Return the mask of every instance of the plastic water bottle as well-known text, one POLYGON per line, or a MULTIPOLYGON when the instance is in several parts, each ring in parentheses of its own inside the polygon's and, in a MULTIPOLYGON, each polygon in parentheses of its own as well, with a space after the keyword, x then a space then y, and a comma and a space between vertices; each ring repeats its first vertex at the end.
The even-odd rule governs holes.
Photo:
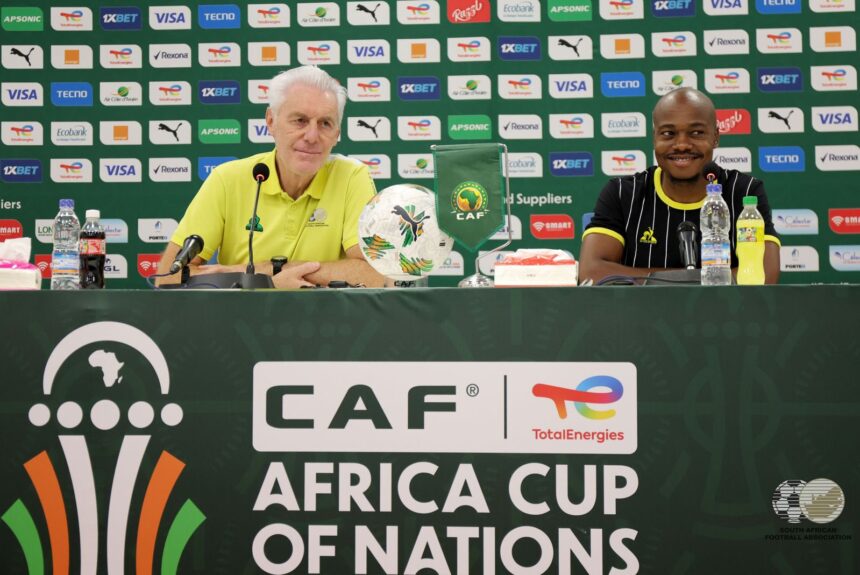
POLYGON ((761 285, 765 283, 764 262, 765 245, 764 240, 764 230, 765 226, 763 217, 757 209, 757 198, 753 196, 745 196, 743 200, 743 209, 737 220, 737 253, 739 264, 737 275, 737 284, 742 285, 761 285))
POLYGON ((80 285, 82 289, 100 289, 105 287, 104 274, 106 255, 106 233, 104 227, 100 223, 100 211, 91 209, 86 211, 86 220, 84 225, 81 229, 79 246, 80 256, 80 285))
POLYGON ((722 197, 722 188, 720 184, 712 183, 707 186, 707 195, 700 212, 700 225, 702 233, 701 250, 701 285, 731 285, 730 217, 728 206, 722 197))
POLYGON ((79 268, 79 245, 80 223, 74 212, 74 199, 60 199, 59 204, 60 209, 53 223, 53 234, 52 269, 51 290, 70 290, 79 289, 80 285, 79 268))

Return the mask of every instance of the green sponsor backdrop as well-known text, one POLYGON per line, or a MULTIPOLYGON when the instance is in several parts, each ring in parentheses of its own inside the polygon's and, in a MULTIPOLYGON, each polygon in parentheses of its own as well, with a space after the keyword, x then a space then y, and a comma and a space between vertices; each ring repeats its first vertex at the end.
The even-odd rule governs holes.
MULTIPOLYGON (((600 15, 599 4, 575 1, 519 2, 539 11, 539 21, 501 22, 496 1, 480 0, 490 20, 474 24, 451 24, 446 1, 439 2, 439 24, 403 24, 397 19, 398 1, 364 3, 370 8, 380 3, 389 7, 390 24, 377 26, 351 24, 348 17, 360 2, 340 2, 340 26, 305 27, 297 21, 301 4, 289 3, 289 28, 250 28, 247 13, 268 6, 238 3, 239 29, 202 29, 196 2, 182 3, 190 9, 191 29, 154 30, 146 4, 121 2, 77 4, 93 11, 93 31, 58 31, 52 27, 51 6, 42 3, 42 25, 15 19, 33 14, 33 6, 23 2, 3 8, 4 22, 0 40, 4 54, 17 45, 38 45, 45 51, 43 68, 11 67, 2 68, 2 82, 40 82, 46 98, 43 107, 0 107, 0 120, 41 122, 45 132, 43 146, 0 145, 2 159, 36 159, 42 162, 42 183, 1 183, 0 218, 20 221, 25 235, 35 235, 36 219, 53 219, 59 198, 75 197, 79 216, 88 208, 100 208, 103 218, 122 219, 128 226, 128 243, 109 243, 109 253, 125 257, 127 279, 108 279, 110 287, 144 287, 137 263, 139 254, 159 253, 165 244, 140 241, 138 219, 179 219, 200 184, 199 157, 242 157, 271 147, 266 143, 252 143, 249 119, 263 119, 264 105, 251 103, 249 81, 266 79, 285 66, 250 66, 251 42, 285 42, 290 48, 290 65, 297 65, 301 42, 339 42, 341 63, 327 67, 345 85, 350 77, 389 79, 391 86, 390 102, 349 102, 341 141, 334 150, 344 154, 359 154, 367 161, 388 156, 391 177, 376 180, 380 188, 403 181, 398 174, 398 154, 427 154, 430 144, 477 138, 507 142, 512 153, 535 153, 541 160, 540 176, 512 179, 513 213, 522 221, 522 238, 511 247, 563 248, 578 256, 583 223, 606 179, 600 152, 641 150, 650 163, 650 121, 646 121, 646 137, 606 138, 600 131, 601 113, 649 112, 656 99, 652 71, 693 70, 704 88, 706 68, 746 69, 752 83, 748 94, 711 94, 719 109, 746 109, 751 115, 751 134, 723 136, 723 146, 749 148, 753 174, 764 178, 774 208, 811 210, 818 219, 818 233, 782 237, 786 247, 809 246, 818 253, 820 272, 804 272, 813 262, 800 250, 783 253, 795 272, 782 274, 784 283, 839 282, 854 277, 832 268, 829 252, 834 249, 847 270, 856 268, 858 236, 837 234, 828 223, 828 209, 857 207, 856 171, 820 171, 816 166, 816 145, 857 145, 856 111, 853 132, 816 132, 812 126, 813 107, 857 105, 857 90, 819 92, 811 88, 811 66, 856 66, 856 51, 815 52, 810 47, 813 28, 854 25, 857 8, 842 9, 843 2, 824 2, 830 11, 813 11, 809 0, 800 3, 800 13, 762 15, 755 0, 745 2, 748 14, 708 16, 704 8, 733 3, 708 0, 693 3, 693 17, 654 17, 653 2, 629 4, 645 15, 641 20, 606 20, 600 15), (805 154, 804 172, 763 173, 759 161, 760 146, 800 146, 805 154), (758 67, 798 67, 803 75, 803 92, 762 92, 755 86, 758 67), (764 133, 758 121, 758 109, 798 106, 805 114, 802 133, 764 133), (530 231, 530 215, 562 213, 571 216, 575 225, 575 239, 537 240, 530 231), (657 58, 651 50, 651 33, 691 32, 696 36, 697 56, 657 58), (90 121, 96 134, 93 146, 54 146, 49 137, 51 121, 90 121), (645 97, 603 97, 600 86, 600 73, 641 72, 645 80, 645 97), (593 77, 594 96, 581 99, 557 99, 550 96, 550 74, 588 73, 593 77), (594 118, 594 138, 560 140, 550 135, 550 114, 587 114, 594 118), (50 82, 89 82, 95 91, 93 107, 58 107, 50 103, 50 82), (749 36, 749 54, 706 55, 704 30, 744 30, 749 36), (640 33, 645 40, 644 58, 606 59, 599 52, 602 35, 640 33), (145 173, 140 183, 108 183, 99 178, 99 158, 138 158, 145 173), (797 30, 802 36, 802 53, 761 53, 756 47, 756 30, 797 30), (143 89, 140 107, 104 106, 99 101, 99 82, 139 82, 143 89), (432 141, 401 141, 397 134, 398 116, 439 117, 441 139, 432 141), (50 180, 50 159, 89 159, 93 166, 93 183, 61 184, 50 180), (124 146, 100 144, 99 121, 139 121, 143 129, 141 145, 124 146), (139 45, 144 56, 142 69, 103 69, 99 62, 100 45, 139 45), (191 106, 153 106, 148 97, 149 82, 188 81, 191 92, 191 106), (540 100, 505 99, 499 96, 500 75, 518 76, 535 73, 543 83, 540 100), (191 68, 151 68, 147 51, 151 44, 188 44, 191 48, 191 68), (594 176, 553 177, 550 154, 557 152, 591 152, 594 176), (440 43, 440 61, 433 63, 402 63, 398 57, 398 39, 434 38, 440 43), (243 51, 240 67, 202 67, 197 62, 199 43, 235 44, 243 51), (448 76, 488 77, 492 85, 488 100, 453 100, 447 96, 448 76), (51 46, 78 45, 92 46, 94 61, 92 69, 55 69, 51 63, 51 46), (149 120, 186 121, 191 132, 191 144, 153 145, 148 136, 149 120), (201 104, 198 82, 213 80, 236 80, 242 93, 238 105, 201 104), (488 38, 490 61, 454 62, 448 58, 447 38, 488 38), (347 134, 351 117, 381 117, 391 121, 391 140, 353 141, 347 134), (593 59, 552 60, 550 36, 587 36, 593 46, 593 59), (350 39, 387 40, 390 63, 352 64, 347 59, 350 39), (152 181, 148 158, 188 158, 192 173, 190 182, 152 181), (398 77, 438 77, 440 100, 402 100, 397 93, 398 77), (535 37, 540 43, 541 60, 502 60, 499 48, 500 36, 535 37), (505 139, 499 115, 537 115, 543 124, 537 139, 505 139), (104 30, 100 22, 100 8, 140 7, 141 30, 104 30), (492 130, 450 132, 451 117, 487 116, 492 130), (201 135, 205 123, 229 119, 239 122, 239 140, 221 135, 201 135)), ((451 285, 473 271, 473 255, 458 245, 465 266, 446 277, 433 277, 432 285, 451 285)), ((36 241, 35 254, 49 254, 50 244, 36 241)), ((371 23, 369 13, 361 12, 357 21, 371 23)), ((456 7, 467 13, 468 1, 456 7)), ((412 179, 429 186, 431 179, 412 179)))
MULTIPOLYGON (((860 352, 852 320, 860 315, 860 292, 852 286, 780 286, 773 288, 515 290, 374 290, 265 293, 8 293, 0 295, 4 316, 0 384, 0 434, 4 447, 0 463, 0 515, 18 501, 29 510, 46 557, 50 558, 46 522, 24 465, 45 450, 56 471, 67 511, 72 573, 79 573, 78 508, 58 435, 84 434, 94 464, 100 540, 97 573, 106 573, 105 514, 122 437, 152 433, 132 491, 126 549, 126 573, 143 554, 135 550, 141 504, 158 457, 163 450, 185 463, 166 502, 154 546, 156 572, 168 538, 168 527, 189 499, 205 517, 180 557, 178 573, 225 574, 264 573, 253 558, 254 539, 272 523, 296 529, 308 553, 310 526, 337 526, 337 535, 322 540, 335 547, 335 557, 322 557, 316 571, 305 554, 288 573, 356 573, 354 530, 362 525, 383 542, 387 527, 396 528, 398 557, 387 572, 403 574, 415 547, 449 566, 420 573, 629 573, 632 553, 641 573, 757 573, 852 574, 857 572, 858 427, 860 408, 856 373, 860 352), (253 367, 261 361, 539 361, 630 362, 637 368, 638 448, 633 455, 491 455, 415 453, 289 453, 258 453, 251 447, 253 367), (166 394, 158 388, 158 373, 134 347, 91 339, 59 366, 50 396, 41 388, 49 356, 70 331, 99 320, 124 323, 147 333, 165 356, 170 384, 166 394), (771 498, 776 487, 786 480, 826 478, 839 484, 847 501, 841 515, 830 524, 788 523, 773 512, 771 498), (482 515, 470 509, 422 514, 407 511, 397 494, 397 477, 416 461, 438 466, 434 475, 420 475, 413 483, 414 498, 443 505, 459 465, 472 463, 491 512, 482 515), (323 464, 319 481, 338 483, 338 469, 347 464, 366 466, 374 483, 367 493, 374 510, 339 512, 337 495, 319 494, 315 511, 307 510, 305 472, 323 464), (283 465, 301 510, 252 511, 270 465, 283 465), (570 554, 571 568, 563 569, 556 555, 541 569, 510 568, 512 557, 521 567, 537 565, 542 555, 535 540, 543 532, 553 554, 562 532, 576 537, 596 560, 588 571, 570 554), (129 424, 125 408, 137 401, 179 405, 185 414, 179 426, 138 429, 129 424), (583 516, 566 515, 555 502, 560 466, 567 466, 568 478, 559 489, 574 502, 582 501, 584 469, 597 465, 597 505, 583 516), (528 516, 511 504, 507 481, 520 466, 536 463, 550 466, 545 477, 533 476, 523 484, 527 501, 548 503, 548 513, 528 516), (628 466, 638 475, 639 488, 612 512, 604 509, 602 479, 613 466, 628 466), (54 416, 40 429, 29 423, 31 405, 45 403, 53 414, 70 401, 83 408, 83 423, 71 432, 60 429, 54 416), (103 432, 90 424, 90 407, 105 397, 122 406, 118 425, 103 432), (88 358, 96 349, 115 354, 122 379, 107 388, 88 358), (395 482, 391 511, 380 512, 380 468, 390 464, 395 482), (464 555, 448 527, 477 527, 464 555), (507 553, 501 541, 516 529, 527 537, 507 553), (610 536, 635 531, 622 557, 610 536), (433 528, 439 549, 419 541, 433 528)), ((21 548, 8 526, 0 523, 0 572, 27 573, 21 548)), ((272 562, 287 562, 294 552, 283 537, 274 537, 264 550, 272 562)), ((292 381, 286 372, 283 383, 326 387, 326 381, 292 381)), ((371 557, 367 573, 385 573, 371 557)), ((402 385, 410 385, 409 373, 399 375, 402 385)))

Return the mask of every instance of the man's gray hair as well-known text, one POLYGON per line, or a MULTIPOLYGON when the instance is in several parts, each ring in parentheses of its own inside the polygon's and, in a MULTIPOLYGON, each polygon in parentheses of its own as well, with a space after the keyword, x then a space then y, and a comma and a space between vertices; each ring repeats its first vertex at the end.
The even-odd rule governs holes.
POLYGON ((276 115, 285 98, 286 93, 291 86, 298 84, 314 87, 324 92, 330 93, 336 97, 338 112, 337 120, 339 125, 342 120, 347 98, 347 92, 345 88, 325 71, 317 66, 305 65, 281 72, 271 80, 269 88, 269 106, 276 115))

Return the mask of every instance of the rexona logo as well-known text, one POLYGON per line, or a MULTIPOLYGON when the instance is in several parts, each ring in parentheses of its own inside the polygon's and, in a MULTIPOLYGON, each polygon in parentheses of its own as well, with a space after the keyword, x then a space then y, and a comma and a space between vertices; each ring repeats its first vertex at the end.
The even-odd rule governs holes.
POLYGON ((198 84, 198 93, 200 102, 204 104, 238 104, 241 100, 241 96, 240 87, 238 81, 230 80, 225 80, 221 81, 200 81, 198 84))
POLYGON ((150 158, 148 165, 148 172, 150 180, 157 182, 170 182, 181 181, 186 182, 191 181, 191 162, 186 158, 177 158, 150 158))
POLYGON ((217 119, 215 120, 199 120, 198 125, 198 138, 201 143, 208 144, 241 143, 241 126, 237 119, 217 119))
POLYGON ((191 29, 191 10, 186 6, 149 6, 149 26, 155 30, 168 30, 191 29))
POLYGON ((0 180, 7 183, 38 183, 42 181, 42 164, 40 160, 36 159, 0 159, 0 180))
POLYGON ((0 10, 0 22, 3 30, 11 32, 43 31, 44 27, 44 14, 40 7, 2 7, 0 10))
POLYGON ((860 147, 853 144, 845 145, 815 146, 816 166, 820 171, 855 171, 860 170, 860 147))
POLYGON ((761 169, 766 172, 800 172, 805 171, 805 157, 804 150, 798 146, 777 146, 773 147, 759 147, 759 164, 761 169))
POLYGON ((158 68, 187 68, 192 66, 192 48, 187 44, 149 44, 149 62, 151 67, 158 68))
POLYGON ((254 366, 252 435, 254 449, 261 452, 319 452, 368 451, 447 453, 634 453, 637 447, 636 367, 629 363, 561 363, 483 362, 478 364, 435 362, 419 369, 419 363, 397 362, 260 362, 254 366), (301 384, 284 383, 284 372, 292 373, 301 384), (397 374, 406 371, 414 374, 407 386, 397 374))
POLYGON ((696 16, 696 6, 694 0, 651 0, 651 12, 654 17, 661 18, 686 17, 696 16))
POLYGON ((703 45, 706 53, 713 55, 744 54, 749 54, 749 37, 747 31, 740 29, 731 29, 729 30, 707 30, 703 32, 703 45))
POLYGON ((489 0, 447 0, 447 16, 450 23, 457 24, 480 23, 490 21, 490 17, 491 9, 489 0))
POLYGON ((519 37, 503 36, 498 38, 498 54, 500 59, 505 60, 517 61, 530 60, 541 60, 541 47, 540 40, 535 37, 519 37))
POLYGON ((204 29, 235 29, 240 27, 241 18, 239 6, 233 4, 225 4, 221 5, 202 5, 198 6, 198 25, 204 29))
POLYGON ((154 564, 167 565, 167 572, 174 574, 188 542, 207 516, 187 497, 164 517, 167 498, 181 498, 186 486, 180 479, 185 462, 159 447, 147 455, 147 447, 155 445, 152 430, 176 428, 183 420, 183 407, 170 400, 170 372, 165 357, 154 340, 133 325, 108 321, 88 324, 75 329, 58 342, 47 359, 42 377, 43 397, 27 407, 23 415, 32 427, 25 433, 39 443, 19 471, 7 471, 28 476, 33 488, 24 491, 1 516, 16 538, 29 565, 50 563, 56 571, 70 572, 69 534, 79 532, 69 521, 73 516, 88 525, 105 525, 106 541, 100 542, 95 534, 83 529, 76 548, 83 569, 94 573, 101 560, 105 562, 104 572, 122 572, 126 562, 127 534, 136 534, 137 566, 151 572, 154 564), (90 454, 109 443, 118 455, 111 470, 102 456, 96 466, 90 454), (160 493, 161 497, 144 497, 139 507, 131 504, 134 485, 143 484, 160 493), (91 396, 81 398, 74 393, 95 380, 105 386, 90 410, 91 396), (156 557, 156 537, 167 530, 162 518, 183 529, 170 529, 162 557, 156 557), (109 499, 95 498, 94 485, 106 485, 113 481, 109 499), (72 469, 72 490, 56 473, 57 468, 72 469), (122 435, 120 423, 126 416, 136 432, 122 435), (38 517, 46 533, 40 533, 31 517, 38 517), (147 385, 155 388, 142 397, 136 390, 145 390, 147 385), (51 454, 62 453, 61 461, 51 454), (55 544, 61 538, 66 544, 55 544))
POLYGON ((99 162, 100 179, 104 182, 129 183, 142 182, 142 169, 141 162, 135 158, 101 158, 99 162))
POLYGON ((750 172, 752 169, 752 153, 747 147, 721 147, 714 150, 713 160, 719 165, 729 169, 733 169, 744 172, 750 172))
POLYGON ((801 70, 796 67, 783 67, 779 68, 757 68, 757 77, 758 89, 763 92, 799 92, 803 90, 803 76, 801 70))
POLYGON ((588 21, 592 20, 592 0, 549 0, 547 11, 548 11, 548 16, 551 21, 588 21))
POLYGON ((401 100, 439 100, 441 96, 440 82, 439 78, 432 76, 425 76, 423 77, 398 77, 397 81, 398 87, 398 94, 401 100))
POLYGON ((447 123, 448 127, 448 137, 457 140, 475 140, 490 139, 492 136, 492 122, 489 116, 485 115, 453 115, 448 117, 447 123))
POLYGON ((507 115, 503 114, 498 116, 498 125, 499 135, 505 139, 542 139, 542 120, 540 116, 534 114, 522 115, 507 115))
POLYGON ((551 174, 558 177, 591 176, 594 174, 594 166, 592 154, 589 152, 551 152, 549 157, 551 174))
POLYGON ((136 7, 100 7, 100 22, 103 30, 140 30, 142 27, 142 21, 140 8, 136 7))
POLYGON ((604 96, 609 97, 638 97, 645 96, 646 86, 646 82, 643 74, 639 72, 621 72, 619 73, 601 73, 601 91, 604 96))

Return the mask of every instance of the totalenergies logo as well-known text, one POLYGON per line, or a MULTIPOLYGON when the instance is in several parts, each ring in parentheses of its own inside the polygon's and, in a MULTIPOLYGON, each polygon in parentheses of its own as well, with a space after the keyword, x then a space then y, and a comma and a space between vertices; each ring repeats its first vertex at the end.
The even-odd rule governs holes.
POLYGON ((264 20, 269 19, 276 19, 281 11, 279 7, 273 7, 269 9, 258 9, 257 13, 261 15, 264 20))
POLYGON ((62 169, 67 173, 76 174, 82 170, 83 166, 82 162, 79 161, 69 164, 62 163, 58 166, 62 169))
POLYGON ((375 93, 379 91, 381 85, 381 81, 376 80, 369 82, 358 82, 358 87, 364 92, 375 93))
POLYGON ((669 48, 682 48, 686 41, 686 36, 682 34, 679 34, 671 38, 665 37, 660 40, 669 48))
POLYGON ((772 44, 779 45, 785 45, 790 43, 792 36, 790 32, 784 32, 777 34, 767 34, 767 38, 771 41, 772 44))
POLYGON ((515 90, 527 90, 532 83, 531 79, 527 78, 523 78, 519 80, 508 80, 508 84, 515 90))
POLYGON ((634 0, 611 0, 609 3, 612 8, 619 9, 624 11, 628 11, 633 8, 634 0))
POLYGON ((10 127, 10 129, 15 135, 19 137, 32 138, 34 127, 35 126, 28 124, 19 127, 15 126, 10 127))
POLYGON ((211 56, 217 59, 224 58, 228 58, 232 50, 230 46, 223 46, 219 48, 208 48, 208 51, 211 56))
POLYGON ((560 119, 559 122, 564 129, 568 129, 577 130, 582 129, 584 122, 583 118, 577 116, 570 119, 560 119))
POLYGON ((736 84, 740 76, 738 72, 731 72, 727 74, 715 74, 715 78, 719 80, 721 84, 736 84))
POLYGON ((636 157, 633 153, 622 156, 617 156, 613 155, 611 158, 616 164, 618 166, 628 167, 632 166, 635 162, 636 157))
POLYGON ((331 46, 328 44, 322 44, 317 46, 308 46, 307 49, 313 56, 323 56, 327 54, 331 50, 331 46))
POLYGON ((536 384, 531 391, 535 397, 550 399, 554 403, 560 419, 567 419, 567 402, 573 402, 575 409, 583 416, 589 419, 608 419, 614 417, 616 413, 615 409, 595 410, 590 408, 588 404, 608 404, 617 402, 623 396, 623 387, 620 381, 613 376, 600 375, 589 377, 582 381, 575 389, 540 383, 536 384), (596 388, 608 389, 608 391, 592 391, 596 388))
POLYGON ((371 168, 373 168, 377 167, 381 165, 381 159, 377 157, 375 157, 365 160, 361 160, 364 164, 371 168))
POLYGON ((481 44, 479 40, 473 40, 469 42, 461 42, 457 43, 457 47, 461 49, 465 54, 470 54, 475 53, 479 51, 481 44))
POLYGON ((79 22, 83 16, 83 11, 79 10, 76 10, 72 12, 60 12, 60 16, 65 19, 66 22, 79 22))
POLYGON ((406 122, 408 126, 416 131, 425 132, 430 129, 431 125, 431 121, 428 119, 423 119, 417 122, 413 121, 406 122))
POLYGON ((824 78, 829 81, 845 81, 847 74, 846 70, 842 68, 831 71, 822 71, 821 73, 824 78))
MULTIPOLYGON (((45 364, 42 384, 45 402, 32 405, 28 413, 29 423, 38 428, 55 427, 72 488, 70 493, 62 489, 55 464, 47 450, 43 450, 23 464, 43 512, 50 551, 50 563, 55 574, 79 573, 85 575, 100 573, 122 574, 125 570, 127 535, 136 515, 136 526, 132 526, 136 573, 151 575, 156 561, 156 543, 162 530, 161 574, 175 575, 183 552, 190 538, 206 517, 190 499, 186 499, 163 534, 162 521, 169 498, 185 464, 163 449, 148 479, 140 508, 132 508, 133 494, 151 436, 140 432, 123 436, 113 473, 109 498, 97 492, 96 485, 105 485, 105 481, 96 481, 86 435, 74 433, 82 426, 92 426, 97 434, 115 429, 125 415, 130 425, 140 431, 160 425, 175 427, 183 420, 183 409, 177 404, 162 400, 160 407, 145 401, 134 402, 124 410, 113 399, 100 399, 91 406, 87 423, 82 405, 74 400, 51 400, 55 379, 64 363, 77 351, 92 344, 122 344, 138 351, 149 364, 157 377, 161 397, 166 399, 169 389, 169 370, 162 352, 150 337, 137 328, 117 322, 97 322, 75 329, 59 342, 45 364), (69 511, 77 518, 79 550, 73 553, 69 511), (80 569, 71 569, 72 556, 80 561, 80 569), (99 541, 100 532, 106 533, 106 542, 99 541), (106 568, 99 568, 99 561, 106 561, 106 568), (99 504, 108 506, 100 513, 99 504)), ((21 547, 30 573, 44 573, 47 552, 32 512, 22 499, 17 499, 0 518, 12 531, 21 547)), ((98 348, 88 356, 89 366, 101 369, 100 382, 107 388, 138 383, 123 380, 122 369, 124 365, 113 352, 98 348)), ((98 438, 99 450, 104 441, 98 438)))
POLYGON ((132 54, 132 48, 124 48, 120 50, 109 50, 109 54, 116 60, 127 61, 131 58, 132 54))
POLYGON ((168 97, 178 97, 182 89, 182 86, 178 84, 175 84, 170 86, 161 86, 158 88, 162 95, 168 97))
POLYGON ((430 5, 425 3, 417 5, 410 5, 406 6, 406 10, 410 12, 414 16, 426 16, 430 9, 430 5))

